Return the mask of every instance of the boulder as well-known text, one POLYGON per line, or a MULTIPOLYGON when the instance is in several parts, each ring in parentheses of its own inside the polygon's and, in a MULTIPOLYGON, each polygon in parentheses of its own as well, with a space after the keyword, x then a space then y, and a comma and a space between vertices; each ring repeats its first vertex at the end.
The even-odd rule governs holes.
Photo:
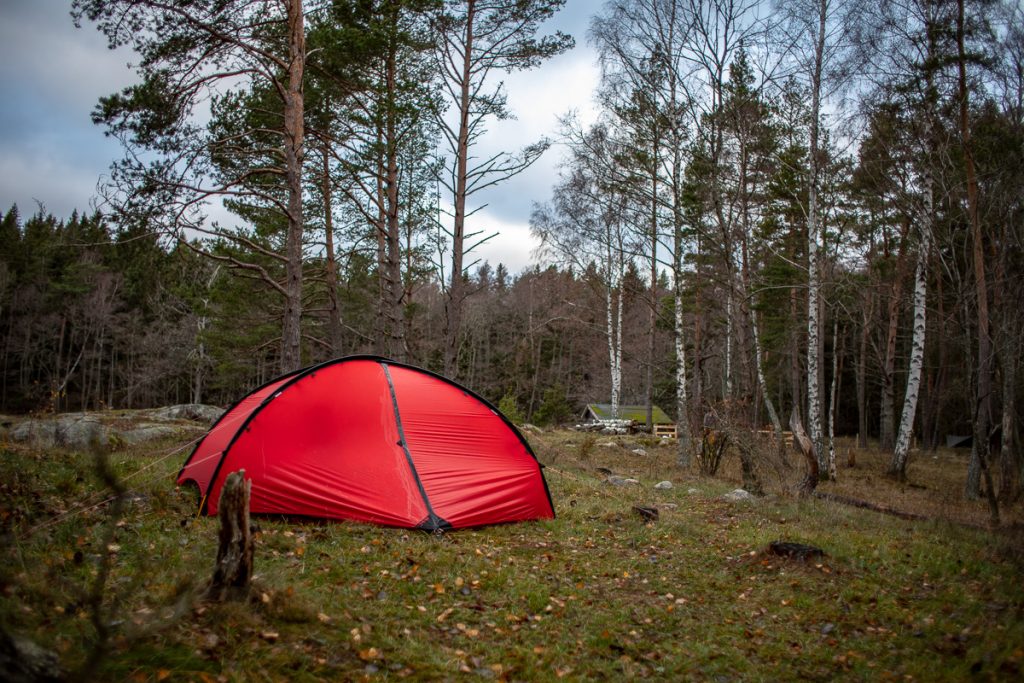
POLYGON ((131 428, 118 432, 118 436, 127 444, 132 445, 147 441, 157 440, 157 439, 174 437, 178 435, 179 431, 177 427, 171 425, 154 423, 142 423, 131 428))
POLYGON ((734 502, 750 501, 754 499, 754 495, 743 489, 736 489, 724 495, 723 494, 722 499, 727 501, 734 502))
POLYGON ((665 480, 657 483, 654 487, 655 489, 664 490, 673 488, 671 481, 665 480))
POLYGON ((77 450, 86 449, 93 445, 108 446, 111 432, 97 417, 82 413, 70 413, 47 419, 28 419, 14 426, 9 434, 12 441, 28 444, 35 447, 47 449, 56 447, 77 450))
POLYGON ((224 409, 216 406, 201 404, 180 404, 152 410, 148 412, 149 417, 158 420, 185 420, 209 423, 214 422, 224 413, 224 409))

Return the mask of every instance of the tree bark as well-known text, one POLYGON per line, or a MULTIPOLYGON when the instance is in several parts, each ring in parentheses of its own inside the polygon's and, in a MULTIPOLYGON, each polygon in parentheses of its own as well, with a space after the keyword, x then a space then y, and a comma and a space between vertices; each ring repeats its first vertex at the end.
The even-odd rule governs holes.
POLYGON ((927 323, 927 284, 932 235, 933 197, 933 185, 931 172, 926 169, 925 188, 925 205, 921 222, 915 278, 912 345, 907 384, 897 440, 888 472, 889 475, 901 481, 906 480, 906 471, 910 443, 921 385, 921 377, 924 358, 927 323))
POLYGON ((818 23, 815 41, 815 54, 812 74, 809 149, 809 177, 807 227, 808 261, 807 381, 808 421, 811 439, 816 453, 821 453, 823 439, 822 435, 821 404, 819 388, 820 347, 819 342, 821 327, 819 300, 820 292, 820 277, 818 261, 819 236, 818 195, 819 171, 818 165, 819 147, 821 83, 824 57, 824 46, 826 34, 827 0, 818 0, 818 23))
POLYGON ((305 38, 303 0, 287 0, 289 59, 287 88, 284 94, 284 133, 283 147, 286 180, 288 185, 285 300, 280 367, 282 373, 299 369, 302 363, 301 352, 302 283, 303 271, 303 175, 304 105, 303 82, 305 59, 305 38))
POLYGON ((789 425, 792 432, 797 446, 806 463, 806 472, 798 487, 798 491, 801 496, 808 496, 812 494, 817 485, 819 472, 818 459, 814 451, 814 446, 812 441, 807 435, 800 420, 798 412, 794 409, 790 416, 789 425))
POLYGON ((343 355, 343 338, 340 308, 338 298, 338 277, 333 228, 333 194, 330 173, 330 156, 326 143, 322 143, 322 191, 324 206, 325 243, 325 287, 327 291, 328 305, 328 335, 332 356, 339 357, 343 355))
POLYGON ((903 286, 906 264, 906 249, 909 230, 909 220, 906 220, 902 228, 894 277, 890 290, 887 313, 887 326, 882 364, 882 377, 879 437, 879 449, 884 450, 892 450, 895 446, 895 363, 900 305, 902 298, 903 286))
POLYGON ((459 120, 452 234, 452 256, 449 289, 445 307, 446 317, 446 340, 444 354, 444 371, 449 378, 456 378, 458 374, 458 355, 460 342, 462 315, 465 297, 465 284, 463 278, 465 225, 467 196, 468 152, 470 135, 472 60, 476 14, 476 4, 474 0, 469 0, 468 4, 463 45, 463 60, 461 74, 459 108, 459 120))
POLYGON ((221 525, 218 538, 219 544, 214 574, 206 594, 207 600, 220 601, 243 601, 249 599, 254 553, 253 539, 251 535, 249 510, 251 486, 251 480, 246 480, 244 469, 227 475, 218 504, 218 513, 221 525))
POLYGON ((873 315, 873 305, 874 299, 869 292, 867 309, 863 312, 859 343, 858 359, 856 370, 858 421, 858 431, 857 448, 864 449, 868 448, 868 420, 866 400, 867 394, 867 359, 868 343, 873 315))
POLYGON ((991 395, 992 391, 993 359, 984 245, 978 205, 978 183, 972 147, 969 113, 969 95, 966 70, 964 0, 958 0, 957 26, 956 31, 958 54, 959 126, 966 173, 968 213, 971 227, 972 255, 977 313, 977 374, 974 413, 972 460, 964 493, 968 499, 978 498, 979 478, 977 474, 980 469, 985 475, 992 525, 999 525, 999 513, 989 466, 989 443, 992 420, 991 395))

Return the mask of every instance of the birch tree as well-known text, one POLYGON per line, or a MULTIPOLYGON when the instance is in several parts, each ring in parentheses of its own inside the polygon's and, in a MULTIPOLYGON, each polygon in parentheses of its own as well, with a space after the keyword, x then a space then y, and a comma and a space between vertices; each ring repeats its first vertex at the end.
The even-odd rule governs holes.
POLYGON ((623 188, 628 182, 628 174, 618 163, 623 156, 615 152, 616 142, 604 124, 598 124, 584 132, 572 121, 567 121, 565 133, 572 154, 561 173, 551 206, 536 206, 531 219, 531 228, 550 258, 569 263, 583 271, 595 264, 603 285, 605 308, 605 337, 608 355, 611 412, 614 419, 618 419, 622 387, 624 284, 626 265, 634 250, 625 223, 625 205, 630 196, 623 188))
POLYGON ((843 85, 841 66, 850 45, 851 31, 858 21, 855 2, 845 0, 798 0, 777 5, 783 14, 784 34, 789 42, 793 67, 807 86, 810 97, 807 200, 806 215, 807 238, 807 417, 810 440, 819 463, 819 470, 827 472, 826 454, 823 446, 821 384, 823 376, 822 358, 823 354, 820 252, 823 226, 820 203, 821 163, 823 120, 822 113, 823 102, 843 85))

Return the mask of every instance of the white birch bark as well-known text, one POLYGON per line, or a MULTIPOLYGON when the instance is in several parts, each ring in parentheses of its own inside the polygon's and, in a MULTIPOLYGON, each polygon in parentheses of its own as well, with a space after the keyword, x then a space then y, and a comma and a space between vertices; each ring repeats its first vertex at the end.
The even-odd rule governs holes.
POLYGON ((837 480, 837 472, 834 435, 835 415, 837 409, 838 397, 839 351, 839 336, 838 319, 834 319, 833 324, 833 352, 832 373, 830 393, 829 413, 827 427, 828 439, 827 476, 829 480, 833 481, 837 480))
POLYGON ((678 441, 677 464, 682 467, 688 467, 690 463, 690 436, 688 410, 687 382, 682 287, 680 275, 681 269, 678 269, 674 288, 675 328, 675 341, 677 397, 677 433, 678 441))
POLYGON ((733 305, 733 293, 732 278, 730 277, 729 289, 727 293, 726 312, 726 338, 725 361, 725 398, 731 398, 733 392, 732 369, 733 305))
POLYGON ((606 225, 606 234, 606 317, 610 372, 611 394, 610 398, 612 418, 618 419, 621 388, 622 356, 622 323, 623 295, 621 286, 624 267, 621 246, 616 253, 613 247, 614 239, 611 225, 606 225), (616 294, 618 299, 616 305, 616 294))
POLYGON ((889 473, 900 479, 905 479, 909 447, 920 390, 925 345, 926 327, 927 268, 932 236, 933 194, 932 180, 929 173, 926 181, 924 214, 921 221, 921 231, 915 273, 913 328, 911 354, 906 390, 897 438, 889 473))
POLYGON ((756 312, 752 303, 750 307, 750 317, 752 337, 754 348, 757 380, 764 404, 774 431, 775 437, 781 440, 782 434, 782 424, 769 393, 763 368, 762 349, 760 341, 758 321, 756 312))
POLYGON ((809 149, 809 195, 807 220, 808 242, 808 262, 807 381, 808 425, 814 450, 821 466, 823 442, 821 424, 821 405, 819 381, 820 358, 819 353, 820 322, 819 309, 820 280, 818 262, 819 235, 818 196, 818 162, 819 146, 821 81, 824 55, 824 44, 826 32, 827 0, 820 0, 818 4, 818 23, 816 36, 811 93, 812 98, 809 149))

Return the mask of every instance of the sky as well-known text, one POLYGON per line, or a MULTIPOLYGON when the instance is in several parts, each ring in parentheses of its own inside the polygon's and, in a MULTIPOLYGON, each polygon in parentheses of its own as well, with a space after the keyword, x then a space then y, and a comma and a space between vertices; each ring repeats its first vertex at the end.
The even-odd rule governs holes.
MULTIPOLYGON (((69 15, 70 2, 63 0, 0 0, 0 117, 0 212, 17 203, 22 217, 35 213, 41 203, 47 212, 63 218, 74 210, 91 211, 96 205, 96 186, 114 161, 122 157, 121 145, 92 123, 90 115, 100 97, 117 91, 135 81, 128 64, 136 57, 129 49, 109 50, 104 37, 90 23, 76 29, 69 15)), ((598 0, 568 0, 563 10, 544 26, 544 32, 563 31, 576 38, 576 48, 530 71, 510 74, 505 79, 509 105, 517 119, 494 123, 481 143, 480 155, 499 150, 514 151, 543 137, 556 138, 559 117, 575 109, 586 119, 594 112, 593 93, 600 77, 595 54, 585 38, 590 16, 600 7, 598 0)), ((556 143, 534 166, 518 176, 478 196, 484 208, 469 219, 467 231, 500 232, 469 258, 505 264, 514 273, 530 265, 536 244, 529 232, 529 217, 534 203, 548 200, 563 151, 556 143)), ((214 207, 213 214, 223 219, 223 210, 214 207)))

